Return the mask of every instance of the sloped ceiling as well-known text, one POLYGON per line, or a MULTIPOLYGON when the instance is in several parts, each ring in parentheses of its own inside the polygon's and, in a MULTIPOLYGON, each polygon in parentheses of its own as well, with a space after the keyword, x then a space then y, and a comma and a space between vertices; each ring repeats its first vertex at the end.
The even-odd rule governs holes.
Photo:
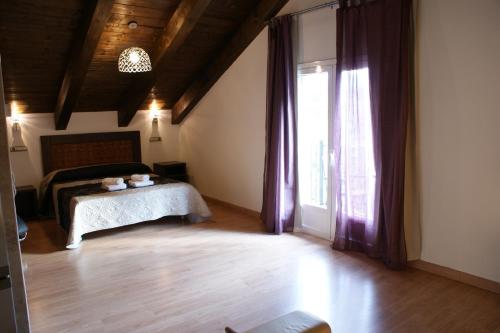
POLYGON ((60 92, 63 80, 71 80, 71 59, 84 73, 81 83, 70 82, 76 87, 69 93, 75 96, 75 103, 65 108, 63 112, 90 112, 128 109, 130 117, 124 116, 120 122, 120 126, 126 126, 137 109, 147 109, 154 98, 161 108, 173 108, 180 117, 179 122, 262 29, 268 19, 275 15, 287 1, 279 0, 225 0, 203 1, 205 5, 200 8, 200 1, 178 0, 113 0, 104 16, 106 20, 98 32, 98 40, 87 62, 81 59, 83 51, 79 51, 83 43, 90 19, 96 20, 97 14, 89 15, 100 0, 10 0, 0 2, 0 50, 7 104, 15 100, 23 112, 38 113, 53 112, 63 96, 60 92), (174 16, 177 20, 175 25, 193 23, 180 42, 158 68, 153 68, 153 73, 139 74, 120 73, 117 69, 117 62, 120 52, 131 46, 138 46, 145 49, 152 57, 153 65, 159 45, 170 38, 168 24, 174 16), (141 95, 134 86, 148 81, 152 85, 144 84, 147 91, 141 95), (138 29, 130 30, 127 25, 130 21, 138 21, 138 29), (137 106, 128 103, 131 96, 140 101, 137 106), (189 9, 198 6, 196 15, 189 16, 189 9))

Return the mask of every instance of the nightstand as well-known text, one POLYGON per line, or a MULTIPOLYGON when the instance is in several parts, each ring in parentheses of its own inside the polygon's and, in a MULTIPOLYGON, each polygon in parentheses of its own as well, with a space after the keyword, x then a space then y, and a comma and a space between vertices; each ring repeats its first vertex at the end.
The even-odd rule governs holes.
POLYGON ((30 186, 24 186, 16 187, 16 193, 15 200, 16 210, 17 214, 25 220, 38 219, 37 196, 37 191, 33 186, 29 185, 30 186))
POLYGON ((162 177, 169 178, 185 182, 189 181, 186 168, 186 162, 171 161, 166 162, 158 162, 153 164, 153 169, 155 174, 157 174, 162 177))

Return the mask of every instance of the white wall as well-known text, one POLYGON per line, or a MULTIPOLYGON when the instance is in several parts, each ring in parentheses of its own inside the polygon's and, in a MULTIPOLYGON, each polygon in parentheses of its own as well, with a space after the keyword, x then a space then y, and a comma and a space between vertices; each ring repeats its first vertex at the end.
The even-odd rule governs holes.
POLYGON ((500 0, 483 0, 475 2, 464 0, 420 0, 418 40, 418 121, 417 125, 419 144, 421 192, 422 248, 421 259, 500 282, 500 101, 500 0))
POLYGON ((264 156, 266 80, 267 51, 267 35, 264 31, 252 43, 204 97, 182 124, 180 130, 181 159, 186 161, 191 179, 200 192, 206 195, 257 211, 261 209, 264 156))
POLYGON ((60 135, 82 133, 123 131, 141 130, 141 146, 143 162, 151 166, 153 162, 178 159, 178 126, 170 125, 170 111, 161 111, 158 128, 162 138, 162 142, 149 142, 152 127, 150 114, 146 111, 139 111, 133 119, 129 127, 118 127, 116 111, 109 112, 97 112, 73 113, 67 129, 63 131, 55 131, 54 126, 53 113, 41 114, 24 114, 20 116, 22 121, 22 136, 27 147, 28 152, 11 152, 10 156, 17 186, 26 185, 34 185, 37 189, 43 176, 42 169, 42 162, 40 136, 45 135, 60 135))
POLYGON ((324 9, 312 11, 298 16, 296 16, 297 28, 297 40, 296 44, 297 50, 297 62, 302 63, 315 62, 313 61, 336 59, 336 9, 325 8, 324 9))
MULTIPOLYGON (((260 212, 262 201, 263 172, 265 153, 265 133, 267 50, 267 28, 259 35, 204 97, 181 125, 180 133, 181 159, 186 160, 192 181, 203 194, 260 212)), ((299 22, 299 39, 305 41, 299 51, 299 62, 329 59, 335 57, 335 10, 323 9, 303 16, 299 22)), ((324 1, 295 0, 288 3, 280 14, 291 12, 307 8, 324 1)))

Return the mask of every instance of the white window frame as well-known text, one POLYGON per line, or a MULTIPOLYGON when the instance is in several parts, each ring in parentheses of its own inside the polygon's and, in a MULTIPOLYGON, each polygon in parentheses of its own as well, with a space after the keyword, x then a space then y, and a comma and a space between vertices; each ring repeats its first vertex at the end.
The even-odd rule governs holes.
MULTIPOLYGON (((336 191, 333 170, 333 119, 335 103, 336 65, 337 64, 336 59, 328 59, 302 63, 297 64, 296 78, 298 82, 299 75, 316 72, 317 66, 326 67, 331 67, 329 82, 330 95, 328 109, 329 107, 328 115, 329 114, 328 142, 329 149, 328 153, 329 159, 329 171, 328 169, 330 192, 330 198, 328 199, 330 208, 330 240, 334 239, 335 231, 336 191)), ((297 182, 298 186, 297 194, 296 215, 298 231, 306 231, 302 222, 300 200, 300 182, 297 182)), ((296 98, 295 105, 296 119, 299 119, 298 114, 299 110, 298 99, 298 84, 296 84, 296 98)), ((308 230, 308 233, 315 235, 313 230, 308 230)))

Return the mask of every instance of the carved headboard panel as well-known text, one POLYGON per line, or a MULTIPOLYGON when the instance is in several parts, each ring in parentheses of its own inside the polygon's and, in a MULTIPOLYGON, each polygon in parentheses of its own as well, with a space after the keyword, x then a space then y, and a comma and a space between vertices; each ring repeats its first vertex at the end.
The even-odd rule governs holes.
POLYGON ((89 165, 112 163, 141 162, 141 156, 140 131, 129 131, 127 132, 116 132, 47 136, 41 136, 42 158, 44 175, 54 170, 89 165))

